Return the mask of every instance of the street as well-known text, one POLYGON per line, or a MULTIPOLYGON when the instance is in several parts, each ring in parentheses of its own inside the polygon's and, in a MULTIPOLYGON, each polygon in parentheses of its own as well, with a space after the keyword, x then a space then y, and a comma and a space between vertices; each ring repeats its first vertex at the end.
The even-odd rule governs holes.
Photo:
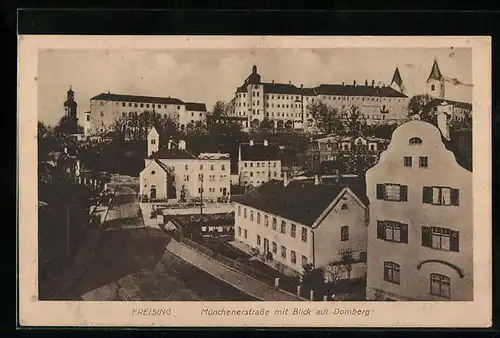
POLYGON ((143 227, 142 218, 137 215, 138 206, 134 190, 129 187, 118 186, 116 192, 115 203, 110 211, 106 222, 93 259, 89 268, 65 294, 65 299, 111 300, 128 299, 132 296, 121 298, 117 294, 133 295, 132 299, 141 300, 255 300, 229 285, 189 264, 164 250, 170 238, 160 230, 143 227), (99 289, 99 292, 92 292, 99 289))

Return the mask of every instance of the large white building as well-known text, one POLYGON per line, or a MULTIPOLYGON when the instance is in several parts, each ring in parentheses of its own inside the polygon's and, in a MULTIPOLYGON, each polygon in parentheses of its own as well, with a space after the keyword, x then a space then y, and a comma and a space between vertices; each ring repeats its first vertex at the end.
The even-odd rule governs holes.
POLYGON ((262 143, 256 143, 253 139, 248 143, 239 143, 238 166, 239 185, 244 186, 253 186, 255 187, 271 180, 282 180, 282 166, 279 146, 276 144, 269 144, 267 140, 262 143))
POLYGON ((323 84, 313 88, 297 87, 290 83, 262 82, 256 66, 253 66, 251 74, 247 77, 242 85, 236 89, 234 101, 234 108, 231 113, 234 116, 247 118, 249 127, 255 128, 267 117, 277 129, 309 129, 313 127, 314 121, 308 108, 315 102, 319 100, 331 107, 336 108, 340 114, 346 114, 353 105, 359 107, 361 115, 368 123, 391 122, 398 122, 407 117, 408 97, 404 94, 405 90, 398 67, 396 69, 391 82, 389 86, 381 85, 375 85, 375 80, 369 84, 367 79, 364 84, 357 84, 355 80, 352 85, 348 84, 323 84))
POLYGON ((230 154, 216 153, 203 153, 197 156, 193 155, 186 150, 186 142, 182 140, 178 142, 169 141, 166 149, 159 149, 160 140, 158 131, 153 127, 148 135, 148 156, 145 160, 145 167, 140 174, 140 196, 146 196, 150 200, 179 200, 184 190, 186 200, 199 199, 216 201, 222 198, 228 198, 230 193, 230 154))
POLYGON ((115 94, 109 92, 107 93, 102 93, 90 99, 90 111, 85 113, 84 120, 84 131, 86 135, 91 135, 109 132, 114 121, 120 118, 129 118, 140 115, 144 112, 155 112, 163 116, 167 116, 174 120, 180 129, 184 130, 190 122, 194 123, 198 121, 206 122, 206 108, 205 104, 185 102, 177 98, 167 97, 154 97, 134 95, 115 94))
POLYGON ((394 131, 390 145, 381 155, 377 164, 366 172, 366 189, 370 204, 370 220, 368 228, 368 248, 367 299, 386 300, 473 300, 473 264, 472 173, 461 167, 457 162, 453 153, 445 148, 440 131, 433 125, 424 121, 414 120, 401 125, 394 131))
POLYGON ((346 272, 344 278, 365 277, 367 206, 367 201, 363 192, 364 186, 358 182, 343 184, 318 184, 318 182, 294 181, 289 182, 272 180, 245 195, 232 198, 235 204, 235 240, 257 249, 265 256, 272 256, 271 260, 279 264, 285 272, 302 273, 304 264, 311 264, 316 268, 324 268, 328 279, 328 267, 330 263, 341 262, 346 258, 360 263, 353 265, 352 271, 346 272))

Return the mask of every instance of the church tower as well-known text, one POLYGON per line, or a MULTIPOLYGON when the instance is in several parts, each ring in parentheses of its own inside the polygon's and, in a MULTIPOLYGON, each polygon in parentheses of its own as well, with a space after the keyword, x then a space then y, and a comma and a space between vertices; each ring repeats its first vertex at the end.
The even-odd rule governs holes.
POLYGON ((405 89, 398 67, 396 67, 392 80, 390 84, 390 87, 399 92, 404 94, 405 93, 405 89))
POLYGON ((158 151, 159 147, 159 134, 156 128, 153 126, 149 132, 147 138, 147 155, 148 157, 152 155, 154 153, 158 151))
POLYGON ((429 76, 427 80, 427 94, 432 97, 441 99, 445 99, 445 80, 440 70, 436 59, 435 59, 429 76))
POLYGON ((67 98, 65 102, 64 103, 65 116, 75 120, 77 120, 77 104, 75 100, 74 99, 74 93, 72 90, 71 85, 69 89, 67 92, 67 98))

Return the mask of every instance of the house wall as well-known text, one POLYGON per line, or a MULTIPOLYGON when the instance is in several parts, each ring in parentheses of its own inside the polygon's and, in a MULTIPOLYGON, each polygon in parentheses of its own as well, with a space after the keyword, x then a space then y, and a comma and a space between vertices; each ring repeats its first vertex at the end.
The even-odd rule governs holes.
POLYGON ((281 160, 274 160, 272 161, 239 161, 238 164, 239 180, 239 184, 243 186, 249 185, 258 186, 268 181, 269 181, 269 173, 272 179, 282 179, 282 173, 281 160))
POLYGON ((367 298, 372 299, 380 295, 394 299, 436 300, 441 298, 430 295, 430 273, 438 273, 449 277, 451 281, 451 300, 472 300, 473 296, 472 197, 472 174, 458 165, 452 152, 448 151, 442 142, 439 130, 431 124, 421 121, 410 121, 397 128, 394 132, 391 142, 387 150, 383 152, 377 165, 368 170, 366 174, 367 194, 370 201, 370 220, 368 230, 368 249, 367 298), (422 246, 422 226, 432 226, 446 228, 459 232, 459 252, 442 251, 422 246), (459 189, 459 206, 435 205, 423 203, 423 186, 438 186, 459 189), (377 220, 390 220, 408 224, 408 243, 396 243, 377 238, 377 220), (408 189, 407 201, 388 201, 377 199, 377 184, 394 183, 407 185, 408 189), (400 285, 384 281, 384 261, 391 261, 400 265, 400 285), (461 279, 456 271, 441 263, 426 263, 418 270, 419 264, 427 260, 440 260, 458 267, 464 271, 465 276, 461 279), (419 168, 419 156, 428 156, 428 168, 419 168), (413 167, 403 167, 403 156, 411 156, 413 160, 413 167), (419 145, 409 145, 409 139, 418 136, 423 142, 419 145))
POLYGON ((285 265, 298 272, 302 272, 302 256, 306 256, 308 264, 313 262, 312 248, 313 242, 311 228, 290 220, 234 202, 235 212, 235 239, 252 247, 258 248, 261 253, 264 253, 264 240, 266 237, 269 241, 269 251, 272 251, 272 243, 275 242, 277 246, 277 254, 273 253, 273 259, 285 265), (296 224, 296 237, 291 237, 291 224, 296 224), (301 236, 303 227, 307 233, 307 241, 303 241, 301 236), (296 251, 296 263, 292 263, 291 258, 291 251, 296 251), (286 221, 286 229, 285 233, 281 233, 281 222, 286 221), (286 258, 281 257, 281 248, 282 244, 286 249, 286 258), (272 218, 276 218, 277 224, 275 231, 272 227, 272 218), (257 213, 261 214, 260 225, 257 221, 257 213), (265 217, 267 214, 269 222, 267 227, 265 224, 265 217), (257 244, 257 234, 261 239, 260 245, 257 244), (250 214, 252 211, 254 219, 252 222, 250 214), (245 230, 247 230, 247 237, 245 238, 245 230), (247 213, 245 218, 245 208, 247 213), (241 227, 241 234, 239 229, 241 227))
POLYGON ((323 267, 330 262, 342 261, 341 250, 352 250, 352 258, 358 260, 361 253, 366 253, 366 235, 367 231, 365 207, 358 202, 350 192, 344 192, 339 201, 331 211, 326 216, 317 227, 313 229, 314 233, 314 240, 315 262, 316 267, 323 267), (349 232, 348 240, 342 241, 341 234, 341 226, 348 226, 349 232))
POLYGON ((187 126, 187 125, 191 123, 195 123, 199 121, 205 123, 206 123, 206 118, 207 112, 205 111, 196 111, 186 110, 183 114, 179 114, 179 126, 181 130, 184 130, 187 126))
POLYGON ((150 192, 153 185, 156 187, 156 199, 167 199, 167 174, 155 161, 150 161, 140 174, 140 194, 150 197, 150 192))

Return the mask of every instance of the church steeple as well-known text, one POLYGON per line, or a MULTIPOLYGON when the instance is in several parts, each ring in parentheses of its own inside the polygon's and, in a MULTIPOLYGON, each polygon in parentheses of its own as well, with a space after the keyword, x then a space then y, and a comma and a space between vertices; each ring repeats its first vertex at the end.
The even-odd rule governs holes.
POLYGON ((396 67, 393 77, 389 86, 396 90, 402 93, 405 91, 405 90, 401 75, 398 67, 396 67))
POLYGON ((442 74, 439 68, 439 66, 437 62, 437 59, 434 59, 434 62, 429 76, 427 80, 428 83, 430 80, 434 80, 441 81, 442 77, 442 74))
POLYGON ((74 132, 76 132, 77 120, 77 103, 74 99, 74 91, 72 90, 72 86, 70 85, 68 92, 67 90, 67 95, 66 100, 63 105, 64 107, 65 116, 69 118, 73 121, 74 127, 74 132))

